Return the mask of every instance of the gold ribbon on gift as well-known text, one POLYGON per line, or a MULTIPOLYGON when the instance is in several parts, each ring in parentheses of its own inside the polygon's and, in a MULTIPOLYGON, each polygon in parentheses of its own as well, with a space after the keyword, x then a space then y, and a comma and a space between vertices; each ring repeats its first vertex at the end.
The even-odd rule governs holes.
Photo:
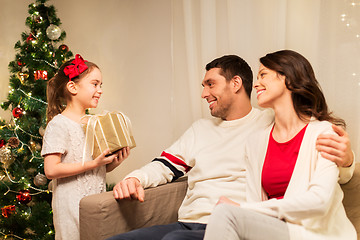
POLYGON ((104 114, 88 115, 83 117, 89 119, 84 127, 85 133, 85 143, 82 162, 84 164, 86 154, 90 152, 93 158, 94 159, 107 149, 109 149, 111 154, 125 147, 135 148, 136 144, 132 132, 132 127, 130 119, 126 115, 121 112, 115 111, 111 112, 108 112, 104 114))

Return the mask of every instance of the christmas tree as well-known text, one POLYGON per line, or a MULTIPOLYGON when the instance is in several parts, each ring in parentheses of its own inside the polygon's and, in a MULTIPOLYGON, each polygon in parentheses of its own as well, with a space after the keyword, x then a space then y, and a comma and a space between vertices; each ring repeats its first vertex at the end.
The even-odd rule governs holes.
POLYGON ((36 0, 35 3, 29 5, 28 16, 25 23, 29 28, 28 32, 23 32, 19 41, 15 45, 15 59, 9 63, 10 79, 9 85, 10 89, 7 99, 1 106, 4 110, 12 111, 12 118, 8 121, 0 120, 0 205, 2 212, 0 219, 0 239, 54 239, 54 231, 52 221, 51 198, 51 184, 44 175, 43 159, 40 155, 43 135, 46 124, 46 88, 47 80, 53 76, 62 63, 73 56, 67 45, 62 43, 66 35, 60 28, 61 23, 59 18, 57 18, 54 6, 45 5, 48 0, 36 0))

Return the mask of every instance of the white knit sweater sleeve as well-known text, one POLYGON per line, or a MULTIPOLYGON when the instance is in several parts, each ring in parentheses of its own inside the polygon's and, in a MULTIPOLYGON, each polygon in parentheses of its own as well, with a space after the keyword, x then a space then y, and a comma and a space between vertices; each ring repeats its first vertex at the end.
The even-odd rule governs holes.
POLYGON ((256 211, 294 223, 299 223, 305 219, 324 215, 328 210, 334 195, 334 191, 337 184, 338 174, 339 172, 337 166, 332 162, 322 158, 319 153, 319 160, 316 169, 308 187, 308 191, 299 193, 295 196, 285 197, 282 199, 272 199, 260 202, 246 203, 242 204, 241 207, 252 209, 256 211))
POLYGON ((134 177, 138 179, 144 188, 153 187, 170 182, 186 174, 193 165, 194 164, 193 160, 191 156, 194 143, 195 134, 194 125, 197 123, 194 123, 182 136, 161 154, 161 156, 156 158, 151 162, 147 164, 141 168, 130 173, 123 179, 134 177))

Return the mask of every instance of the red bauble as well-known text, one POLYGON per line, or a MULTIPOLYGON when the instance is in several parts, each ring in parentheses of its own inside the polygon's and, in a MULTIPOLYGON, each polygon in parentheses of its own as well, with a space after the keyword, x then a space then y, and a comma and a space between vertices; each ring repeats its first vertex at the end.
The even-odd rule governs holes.
POLYGON ((19 59, 17 62, 18 66, 22 66, 26 64, 22 63, 19 59))
POLYGON ((20 118, 23 114, 23 109, 19 107, 15 107, 12 112, 13 116, 16 118, 20 118))
POLYGON ((21 190, 17 196, 16 194, 16 198, 18 201, 19 202, 23 204, 26 204, 30 202, 32 198, 30 194, 30 191, 28 190, 21 190))
POLYGON ((67 45, 63 44, 59 46, 59 49, 64 52, 68 52, 69 48, 67 45))
POLYGON ((1 208, 2 212, 2 215, 6 218, 7 218, 12 214, 15 212, 15 205, 9 205, 7 206, 3 206, 5 207, 1 208))
POLYGON ((0 142, 0 148, 4 146, 6 143, 4 139, 1 139, 0 142))

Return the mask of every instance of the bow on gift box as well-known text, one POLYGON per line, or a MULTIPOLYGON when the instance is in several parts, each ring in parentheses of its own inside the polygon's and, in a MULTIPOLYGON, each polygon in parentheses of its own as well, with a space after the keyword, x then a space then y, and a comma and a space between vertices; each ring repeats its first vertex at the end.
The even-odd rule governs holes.
POLYGON ((71 79, 76 77, 78 76, 86 70, 88 69, 88 66, 84 63, 87 62, 87 61, 82 58, 79 54, 76 54, 75 58, 71 63, 71 65, 66 66, 64 69, 64 71, 65 75, 69 77, 69 81, 71 81, 71 79))
POLYGON ((108 112, 104 114, 98 114, 90 116, 84 116, 88 119, 85 128, 85 144, 83 154, 82 162, 84 165, 85 158, 90 151, 93 158, 94 159, 101 154, 104 150, 109 149, 111 154, 115 153, 116 151, 128 146, 133 149, 136 145, 132 132, 132 128, 130 120, 126 115, 120 112, 112 112, 108 112))

